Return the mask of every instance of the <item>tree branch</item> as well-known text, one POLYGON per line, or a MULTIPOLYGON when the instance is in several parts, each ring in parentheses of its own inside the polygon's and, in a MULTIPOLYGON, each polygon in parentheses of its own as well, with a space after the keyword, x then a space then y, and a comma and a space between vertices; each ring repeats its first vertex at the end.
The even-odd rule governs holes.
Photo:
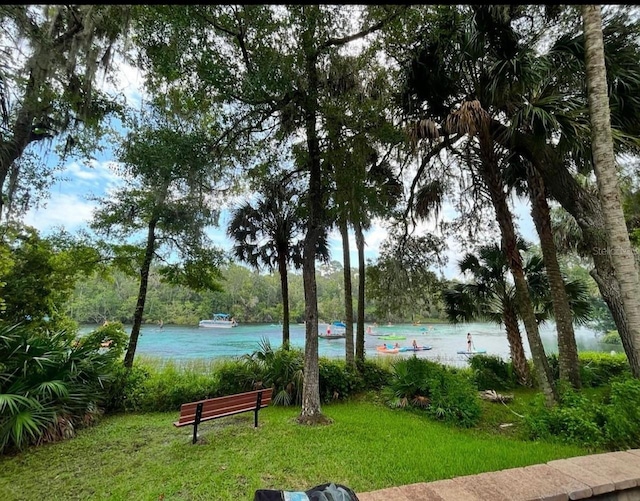
MULTIPOLYGON (((422 175, 431 159, 441 152, 445 147, 458 141, 463 136, 460 134, 455 135, 451 141, 447 136, 444 136, 445 139, 428 152, 426 156, 422 160, 421 164, 412 182, 408 201, 404 216, 408 218, 410 212, 412 212, 412 206, 415 193, 415 189, 422 175)), ((414 222, 412 216, 412 221, 414 222)))
POLYGON ((409 5, 403 5, 403 6, 377 23, 357 33, 339 38, 330 38, 320 45, 319 50, 333 46, 340 46, 364 37, 380 29, 390 21, 399 15, 402 11, 407 9, 409 5))

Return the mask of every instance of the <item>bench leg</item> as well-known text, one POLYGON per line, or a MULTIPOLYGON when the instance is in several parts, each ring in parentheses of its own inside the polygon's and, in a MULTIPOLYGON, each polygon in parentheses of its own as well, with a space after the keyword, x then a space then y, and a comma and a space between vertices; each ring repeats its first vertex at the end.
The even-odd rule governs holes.
POLYGON ((254 420, 254 427, 258 428, 258 412, 261 406, 262 396, 262 392, 261 392, 257 394, 256 404, 254 420))
POLYGON ((194 421, 193 438, 192 444, 195 444, 197 441, 197 429, 199 424, 201 420, 203 405, 202 403, 198 403, 196 410, 196 413, 194 421))

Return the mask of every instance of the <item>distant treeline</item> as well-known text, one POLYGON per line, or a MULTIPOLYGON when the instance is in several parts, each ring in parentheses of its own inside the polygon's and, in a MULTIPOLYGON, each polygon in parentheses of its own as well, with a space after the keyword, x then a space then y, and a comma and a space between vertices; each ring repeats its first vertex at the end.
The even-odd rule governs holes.
MULTIPOLYGON (((159 274, 152 269, 147 295, 144 319, 145 323, 156 323, 162 320, 165 324, 196 325, 200 319, 209 318, 215 312, 229 313, 242 323, 276 323, 282 320, 282 304, 279 275, 259 273, 238 265, 232 265, 222 270, 225 278, 223 292, 195 292, 183 286, 177 286, 161 282, 159 274)), ((138 278, 126 275, 118 270, 113 270, 109 278, 97 276, 85 281, 79 281, 71 299, 67 304, 68 314, 79 323, 101 323, 105 320, 131 323, 135 308, 139 284, 138 278)), ((325 321, 341 320, 345 318, 343 273, 341 265, 335 262, 320 269, 317 278, 319 318, 325 321)), ((391 313, 384 310, 375 298, 367 298, 364 320, 371 322, 425 320, 429 318, 444 318, 439 310, 420 312, 391 313)), ((292 324, 302 322, 304 318, 304 294, 301 274, 289 273, 289 299, 292 324)), ((353 307, 356 311, 357 284, 354 271, 353 307)))

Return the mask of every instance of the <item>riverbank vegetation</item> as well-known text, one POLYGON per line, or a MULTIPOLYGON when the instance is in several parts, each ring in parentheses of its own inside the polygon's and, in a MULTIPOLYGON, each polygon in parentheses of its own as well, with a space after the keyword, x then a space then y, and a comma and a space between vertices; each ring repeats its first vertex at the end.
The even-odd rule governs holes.
MULTIPOLYGON (((48 380, 55 362, 38 350, 29 366, 33 370, 37 358, 45 363, 46 371, 29 371, 30 386, 50 389, 34 395, 28 407, 18 398, 4 407, 2 430, 11 427, 23 436, 19 451, 10 439, 0 463, 4 473, 0 481, 3 499, 19 499, 21 493, 69 499, 118 497, 191 499, 209 495, 221 500, 246 499, 258 488, 298 490, 329 481, 342 483, 360 491, 541 463, 554 459, 640 445, 640 385, 631 375, 623 355, 581 354, 581 371, 586 388, 579 393, 566 388, 559 406, 548 410, 539 391, 519 386, 511 365, 495 357, 473 356, 469 368, 455 369, 419 358, 367 362, 359 371, 350 371, 342 360, 320 358, 320 390, 324 412, 332 424, 322 427, 296 427, 292 433, 302 383, 303 353, 298 350, 272 350, 266 341, 256 353, 235 360, 177 362, 140 357, 129 372, 121 364, 109 365, 110 356, 123 350, 113 324, 88 336, 82 348, 64 344, 73 355, 94 348, 94 358, 85 359, 85 364, 111 368, 111 374, 102 373, 103 390, 94 386, 83 410, 68 406, 75 379, 63 373, 69 366, 58 360, 57 382, 48 380), (260 413, 259 430, 253 429, 252 416, 239 415, 201 425, 198 444, 191 445, 191 430, 173 427, 181 403, 251 389, 258 380, 276 389, 273 405, 260 413), (480 399, 479 390, 490 388, 513 398, 502 403, 480 399), (28 423, 36 408, 52 412, 49 422, 28 423), (116 340, 112 349, 96 348, 109 339, 116 340), (66 419, 70 413, 85 416, 82 421, 66 419), (45 448, 27 445, 50 442, 45 448), (390 448, 403 454, 389 454, 390 448)), ((20 387, 19 375, 12 387, 20 387)), ((557 359, 549 362, 557 369, 557 359)))
MULTIPOLYGON (((301 403, 305 368, 303 351, 299 349, 273 348, 265 338, 256 352, 238 358, 177 364, 170 360, 139 361, 129 370, 120 361, 128 338, 119 323, 111 323, 81 337, 61 333, 43 338, 22 327, 4 327, 0 337, 0 353, 5 361, 1 367, 0 404, 3 412, 0 416, 0 451, 20 450, 29 445, 55 441, 75 435, 76 429, 90 424, 103 413, 178 411, 182 403, 245 391, 262 386, 274 388, 273 405, 296 407, 301 403)), ((417 410, 433 420, 464 428, 475 428, 483 419, 478 390, 509 391, 522 387, 511 363, 497 357, 477 355, 471 358, 469 368, 461 369, 414 357, 392 361, 366 361, 352 368, 344 360, 321 358, 319 362, 319 389, 322 402, 348 401, 370 392, 377 392, 380 401, 391 408, 417 410)), ((583 396, 569 387, 563 388, 562 399, 556 408, 549 409, 542 405, 532 407, 522 421, 521 438, 559 437, 569 443, 576 441, 585 447, 604 448, 640 444, 640 429, 635 414, 640 406, 640 392, 623 355, 588 353, 580 357, 581 380, 586 388, 606 388, 597 401, 583 396)), ((558 357, 554 356, 547 361, 555 374, 559 371, 558 357)))

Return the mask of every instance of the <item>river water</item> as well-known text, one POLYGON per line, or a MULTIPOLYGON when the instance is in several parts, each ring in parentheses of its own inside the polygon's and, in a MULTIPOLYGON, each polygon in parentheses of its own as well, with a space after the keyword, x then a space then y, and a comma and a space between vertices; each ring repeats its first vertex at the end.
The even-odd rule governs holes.
MULTIPOLYGON (((233 328, 223 329, 165 325, 161 328, 156 325, 143 325, 135 354, 167 360, 184 361, 199 359, 207 360, 224 357, 236 357, 251 353, 259 349, 262 340, 267 339, 273 349, 280 346, 282 338, 282 326, 272 324, 242 324, 233 328)), ((509 349, 504 328, 495 324, 483 323, 468 323, 459 325, 441 324, 371 326, 374 334, 389 334, 404 336, 404 340, 382 340, 372 335, 365 335, 365 349, 367 358, 413 356, 414 352, 395 354, 385 354, 377 351, 376 346, 384 343, 410 346, 414 338, 418 345, 430 345, 432 350, 416 352, 416 356, 423 357, 451 365, 464 366, 468 357, 456 353, 467 348, 466 335, 470 331, 473 341, 473 347, 477 350, 486 350, 486 355, 497 355, 505 360, 509 360, 509 349)), ((586 351, 621 351, 620 346, 598 344, 595 331, 585 327, 575 326, 575 333, 579 352, 586 351)), ((318 338, 319 356, 344 357, 345 349, 345 339, 328 339, 318 338)), ((557 353, 557 340, 554 322, 540 326, 540 333, 547 353, 557 353)), ((304 349, 305 339, 304 324, 295 324, 290 326, 290 337, 292 346, 304 349)), ((522 327, 523 344, 528 357, 530 352, 525 332, 522 327)), ((83 325, 80 332, 88 332, 97 326, 83 325)), ((131 326, 125 325, 126 332, 130 332, 131 326)), ((319 332, 324 332, 322 324, 319 332)))

